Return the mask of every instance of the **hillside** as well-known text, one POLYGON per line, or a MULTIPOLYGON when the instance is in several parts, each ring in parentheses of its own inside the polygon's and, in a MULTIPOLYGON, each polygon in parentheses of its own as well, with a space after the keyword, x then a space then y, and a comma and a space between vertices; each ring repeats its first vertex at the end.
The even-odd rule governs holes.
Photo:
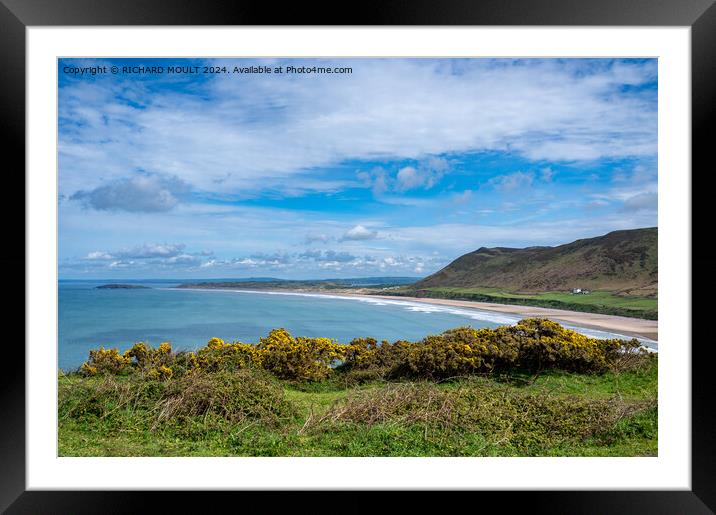
POLYGON ((496 288, 506 292, 523 293, 558 292, 578 288, 607 291, 622 295, 656 298, 658 284, 657 243, 658 234, 657 228, 615 231, 599 237, 578 240, 571 243, 553 247, 508 248, 504 247, 481 248, 458 258, 441 270, 416 283, 410 288, 414 290, 436 288, 496 288))

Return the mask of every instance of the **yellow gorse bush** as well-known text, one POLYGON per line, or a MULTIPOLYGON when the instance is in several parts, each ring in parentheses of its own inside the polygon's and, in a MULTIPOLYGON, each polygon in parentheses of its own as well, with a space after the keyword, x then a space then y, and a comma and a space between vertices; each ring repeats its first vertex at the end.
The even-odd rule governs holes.
POLYGON ((256 362, 257 356, 255 345, 245 344, 240 342, 228 343, 219 338, 212 338, 205 347, 190 355, 190 364, 192 370, 216 371, 238 369, 246 367, 256 362))
POLYGON ((638 340, 598 339, 589 337, 563 327, 559 324, 550 320, 533 318, 520 321, 517 325, 507 328, 517 340, 519 349, 519 365, 528 368, 559 368, 576 371, 605 371, 621 360, 626 353, 644 352, 638 340))
POLYGON ((166 380, 170 379, 173 375, 173 370, 167 366, 161 365, 159 367, 150 369, 146 374, 149 379, 158 380, 166 380))
POLYGON ((106 349, 92 350, 88 361, 81 366, 80 371, 84 374, 90 376, 101 374, 119 374, 125 372, 137 371, 151 379, 166 380, 172 377, 173 371, 170 367, 173 360, 171 345, 166 342, 160 344, 158 348, 154 349, 142 342, 138 342, 130 349, 120 355, 118 349, 106 349))
POLYGON ((110 374, 118 374, 131 362, 131 358, 119 354, 118 349, 106 349, 103 346, 99 349, 91 350, 89 354, 89 360, 82 365, 81 370, 85 375, 110 374))
POLYGON ((428 336, 410 348, 405 365, 405 372, 411 375, 434 377, 444 377, 492 371, 498 364, 512 364, 518 354, 518 349, 507 340, 499 337, 498 333, 490 329, 476 329, 469 327, 462 327, 447 331, 439 335, 428 336))
POLYGON ((131 359, 135 359, 133 363, 140 372, 151 379, 166 380, 172 378, 173 372, 170 366, 173 361, 172 350, 171 345, 167 342, 161 343, 158 348, 154 349, 142 342, 138 342, 129 351, 125 352, 124 356, 131 359))
POLYGON ((344 354, 343 358, 344 364, 344 368, 351 368, 359 370, 363 370, 382 369, 387 371, 400 365, 405 359, 410 349, 413 344, 404 340, 399 340, 393 343, 384 340, 380 345, 374 338, 356 338, 349 343, 343 350, 344 354))
POLYGON ((332 364, 344 357, 345 347, 337 342, 327 338, 309 338, 303 337, 293 338, 287 330, 280 328, 271 331, 267 337, 261 338, 259 343, 256 347, 257 363, 265 369, 280 378, 287 379, 312 380, 321 380, 329 376, 333 371, 332 364))
POLYGON ((615 368, 628 361, 625 357, 644 354, 638 340, 595 339, 565 328, 549 319, 523 319, 514 326, 479 329, 460 327, 413 342, 401 340, 391 343, 384 341, 380 344, 373 338, 358 338, 345 345, 328 338, 294 337, 283 328, 273 330, 256 345, 239 342, 228 343, 219 338, 212 338, 206 345, 195 352, 173 353, 169 343, 163 343, 155 350, 141 341, 122 355, 115 349, 90 350, 90 359, 82 365, 81 372, 87 375, 139 372, 148 379, 167 380, 180 375, 202 372, 234 371, 249 367, 262 368, 280 379, 319 381, 327 378, 338 370, 381 371, 380 376, 391 377, 409 376, 431 378, 440 378, 505 370, 515 367, 534 370, 553 368, 583 372, 601 372, 615 368))

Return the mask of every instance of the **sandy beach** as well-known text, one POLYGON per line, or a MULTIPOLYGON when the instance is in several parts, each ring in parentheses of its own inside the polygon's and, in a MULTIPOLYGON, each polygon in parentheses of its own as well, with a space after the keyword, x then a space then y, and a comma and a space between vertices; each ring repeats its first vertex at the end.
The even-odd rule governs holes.
POLYGON ((631 336, 647 338, 658 342, 658 321, 594 313, 578 312, 549 308, 459 300, 381 295, 367 295, 351 292, 341 292, 341 295, 350 295, 406 301, 466 308, 470 308, 518 315, 522 317, 546 317, 558 322, 563 322, 589 328, 619 333, 631 336))

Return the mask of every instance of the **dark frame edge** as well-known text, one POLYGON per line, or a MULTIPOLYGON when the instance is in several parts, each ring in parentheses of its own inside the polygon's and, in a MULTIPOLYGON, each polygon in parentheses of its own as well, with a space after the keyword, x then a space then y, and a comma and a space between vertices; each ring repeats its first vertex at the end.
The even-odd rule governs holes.
MULTIPOLYGON (((2 163, 7 166, 6 170, 21 173, 5 173, 7 191, 14 191, 15 199, 20 205, 16 206, 9 202, 1 202, 0 207, 8 234, 16 242, 22 241, 22 247, 17 242, 16 253, 13 257, 0 256, 0 262, 5 270, 16 271, 7 278, 11 281, 10 289, 16 293, 22 291, 10 305, 6 316, 12 333, 20 332, 16 341, 25 341, 25 325, 18 322, 24 320, 25 298, 25 220, 19 223, 18 206, 24 215, 25 181, 25 45, 25 25, 4 4, 0 4, 0 60, 3 86, 0 90, 0 115, 5 131, 2 141, 4 149, 2 163)), ((25 345, 11 345, 12 349, 8 349, 13 366, 6 367, 0 375, 0 412, 2 419, 0 426, 0 454, 4 470, 0 484, 0 512, 6 508, 25 491, 26 484, 25 443, 25 345)))
MULTIPOLYGON (((584 513, 623 512, 646 509, 652 513, 716 513, 716 445, 711 430, 713 418, 709 363, 714 351, 707 345, 692 346, 692 491, 665 492, 512 492, 514 496, 537 513, 548 512, 558 505, 566 512, 577 509, 584 513)), ((0 452, 4 470, 0 488, 0 511, 11 513, 43 512, 68 513, 89 513, 111 506, 118 512, 129 513, 147 507, 140 498, 159 499, 160 492, 148 492, 135 496, 127 496, 125 492, 26 491, 25 434, 25 348, 15 346, 12 367, 5 367, 0 377, 0 403, 3 419, 0 429, 0 452)), ((4 141, 5 153, 16 169, 25 170, 25 86, 26 24, 46 24, 47 14, 9 9, 4 2, 0 4, 0 60, 3 64, 3 87, 0 93, 0 114, 7 131, 4 141)), ((716 100, 716 73, 712 70, 716 57, 716 3, 711 5, 690 22, 692 33, 692 161, 707 164, 713 145, 709 126, 713 123, 716 100)), ((16 292, 25 278, 25 223, 8 228, 15 240, 23 239, 22 253, 11 258, 1 257, 8 270, 24 270, 12 278, 16 292)), ((172 495, 180 512, 203 507, 196 493, 178 493, 172 495)), ((676 22, 664 23, 666 8, 658 17, 647 15, 637 23, 612 20, 612 25, 678 25, 683 21, 684 11, 676 22)), ((454 21, 440 20, 446 13, 435 17, 437 22, 449 25, 460 19, 460 8, 471 9, 468 3, 450 2, 449 17, 454 21)), ((403 4, 401 9, 392 1, 391 22, 383 19, 381 23, 400 23, 401 10, 406 23, 411 24, 408 4, 403 4)), ((694 210, 692 234, 707 234, 708 219, 697 217, 694 210)), ((17 197, 25 198, 24 173, 22 178, 8 178, 17 197)), ((704 320, 708 307, 693 302, 692 320, 704 320)), ((692 188, 693 206, 703 205, 698 200, 708 203, 707 191, 692 188)), ((5 220, 17 220, 17 211, 11 203, 0 203, 6 215, 5 220)), ((261 507, 258 493, 240 493, 249 506, 261 507)), ((703 269, 714 260, 694 253, 692 263, 703 269)), ((409 494, 416 507, 424 503, 424 491, 409 494)), ((70 7, 66 12, 79 15, 84 25, 94 23, 70 7)), ((341 503, 340 496, 323 494, 321 498, 341 503)), ((249 24, 249 19, 262 16, 240 16, 236 23, 249 24)), ((483 24, 497 24, 493 15, 486 15, 483 24)), ((308 492, 293 492, 283 497, 305 497, 308 492)), ((510 24, 535 24, 534 13, 525 21, 510 24)), ((500 493, 484 491, 480 496, 497 498, 500 493)), ((712 291, 716 285, 713 278, 703 278, 712 291)), ((15 310, 25 306, 25 292, 21 304, 15 296, 15 310)), ((166 7, 159 2, 154 13, 155 17, 166 7)), ((369 502, 359 502, 354 507, 370 508, 369 502)), ((213 493, 227 499, 232 492, 213 493)), ((95 10, 96 24, 105 24, 95 10)), ((597 17, 591 24, 603 24, 603 17, 597 17)), ((559 24, 565 24, 564 15, 553 15, 560 19, 559 24)), ((693 329, 693 337, 706 335, 693 329)), ((53 24, 64 25, 60 16, 53 24)), ((365 501, 380 493, 364 496, 365 501)), ((166 24, 181 24, 174 19, 166 24)), ((116 14, 117 21, 127 17, 116 14)), ((548 16, 542 23, 549 24, 548 16)), ((24 342, 24 324, 21 331, 24 342)))
MULTIPOLYGON (((705 176, 713 155, 713 127, 716 110, 716 71, 713 66, 716 61, 716 2, 709 7, 691 26, 692 126, 692 289, 695 267, 704 273, 715 261, 704 252, 693 252, 693 239, 707 228, 712 217, 708 211, 710 187, 705 176), (697 167, 700 171, 699 188, 693 188, 697 167)), ((692 489, 695 495, 716 513, 716 442, 713 431, 714 417, 714 401, 711 395, 713 385, 709 375, 713 373, 710 367, 715 354, 712 346, 708 344, 708 334, 702 323, 710 317, 703 298, 697 303, 697 292, 692 290, 692 489), (697 329, 695 324, 698 320, 701 324, 697 329)), ((700 273, 698 279, 706 283, 707 288, 716 288, 716 281, 708 274, 700 273)))

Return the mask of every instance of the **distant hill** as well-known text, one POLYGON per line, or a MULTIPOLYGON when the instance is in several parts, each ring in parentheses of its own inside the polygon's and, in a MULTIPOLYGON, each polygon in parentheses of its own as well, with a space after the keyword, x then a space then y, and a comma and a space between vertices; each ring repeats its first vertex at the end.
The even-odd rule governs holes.
POLYGON ((413 289, 444 287, 473 288, 499 288, 505 291, 531 293, 560 291, 578 288, 616 292, 620 294, 656 298, 658 285, 657 244, 657 228, 638 229, 615 231, 599 237, 578 240, 571 243, 553 247, 508 248, 504 247, 482 248, 459 257, 444 268, 413 285, 413 289))

